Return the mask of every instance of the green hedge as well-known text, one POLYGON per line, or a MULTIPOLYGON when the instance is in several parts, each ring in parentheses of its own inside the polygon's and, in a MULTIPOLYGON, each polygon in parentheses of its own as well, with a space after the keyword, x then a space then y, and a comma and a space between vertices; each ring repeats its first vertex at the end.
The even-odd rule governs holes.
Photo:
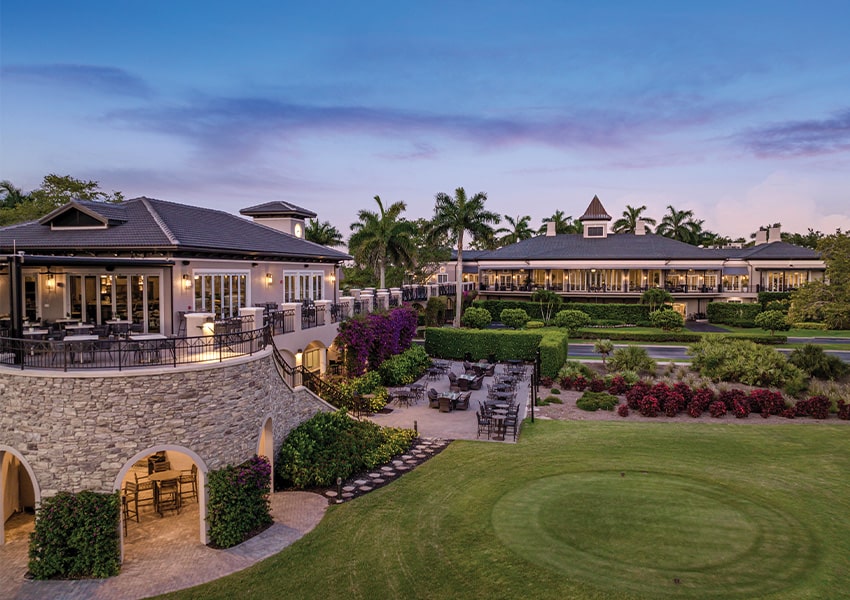
POLYGON ((487 359, 492 353, 498 361, 512 359, 533 360, 543 336, 538 330, 533 331, 478 330, 445 328, 426 328, 425 333, 425 349, 429 356, 448 359, 462 360, 468 352, 474 360, 487 359))
POLYGON ((265 456, 256 456, 237 466, 227 466, 221 469, 212 471, 208 474, 208 510, 209 534, 211 543, 220 548, 228 548, 241 543, 272 524, 269 496, 271 489, 271 464, 265 456))
MULTIPOLYGON (((621 331, 606 331, 603 337, 616 341, 637 341, 651 343, 679 342, 686 343, 697 343, 708 335, 684 331, 680 332, 661 332, 655 333, 631 332, 626 328, 621 331)), ((749 340, 759 344, 770 345, 785 344, 788 336, 778 335, 773 336, 758 334, 740 333, 738 334, 724 334, 724 337, 749 340)), ((600 338, 600 334, 590 330, 574 332, 573 339, 580 339, 595 340, 600 338)))
MULTIPOLYGON (((584 312, 594 321, 603 320, 620 323, 631 324, 636 324, 649 321, 649 306, 639 304, 593 303, 565 302, 558 310, 578 310, 584 312)), ((502 310, 507 309, 524 309, 531 319, 542 320, 541 312, 539 303, 523 301, 495 300, 476 300, 472 305, 487 309, 490 313, 494 321, 498 320, 502 310)))
POLYGON ((66 579, 103 578, 117 575, 120 568, 119 519, 120 514, 119 493, 103 494, 87 491, 76 494, 61 492, 52 497, 42 499, 36 514, 35 528, 30 539, 28 569, 36 579, 62 578, 66 579))
POLYGON ((468 352, 473 360, 487 359, 492 355, 499 361, 511 359, 534 360, 539 347, 541 356, 541 376, 555 377, 567 358, 568 348, 568 337, 565 331, 557 329, 546 329, 530 331, 478 330, 443 328, 428 328, 425 332, 425 348, 429 356, 448 359, 463 360, 468 352))
POLYGON ((791 292, 772 292, 762 291, 764 292, 759 292, 757 297, 759 305, 764 309, 768 303, 775 301, 783 301, 790 300, 791 292))
POLYGON ((755 327, 754 319, 762 310, 761 304, 755 303, 742 304, 738 303, 710 302, 707 306, 707 316, 710 323, 724 324, 733 326, 744 327, 755 327))

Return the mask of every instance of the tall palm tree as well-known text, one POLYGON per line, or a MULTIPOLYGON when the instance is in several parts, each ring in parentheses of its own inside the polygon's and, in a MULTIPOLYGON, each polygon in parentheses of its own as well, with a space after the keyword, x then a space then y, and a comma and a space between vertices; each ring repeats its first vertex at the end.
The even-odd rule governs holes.
POLYGON ((406 210, 406 205, 403 201, 396 202, 385 208, 379 196, 373 197, 378 205, 378 213, 363 209, 358 212, 359 221, 351 224, 351 230, 354 232, 349 239, 349 249, 357 261, 367 263, 378 271, 380 288, 385 288, 385 276, 387 263, 402 266, 412 266, 415 250, 412 240, 415 233, 415 225, 399 216, 406 210))
POLYGON ((311 219, 304 232, 306 240, 325 246, 332 247, 340 246, 344 243, 343 236, 337 228, 327 221, 320 222, 318 219, 311 219))
MULTIPOLYGON (((615 233, 635 233, 637 228, 637 223, 640 219, 647 225, 655 225, 657 220, 642 216, 642 213, 648 208, 644 205, 637 208, 627 205, 622 214, 622 217, 614 222, 613 227, 615 233)), ((646 230, 651 229, 646 225, 646 230)))
POLYGON ((532 216, 526 215, 521 217, 517 215, 516 219, 504 214, 505 221, 511 226, 507 228, 499 228, 494 234, 505 233, 498 241, 500 246, 506 246, 524 240, 529 239, 536 234, 529 225, 532 216))
POLYGON ((464 235, 467 231, 475 238, 482 238, 487 239, 493 236, 492 225, 500 223, 500 216, 496 213, 486 210, 484 206, 487 198, 486 193, 480 192, 468 199, 464 188, 460 187, 455 190, 454 198, 442 192, 435 196, 435 210, 428 237, 433 240, 445 235, 456 241, 457 249, 456 278, 456 295, 455 316, 453 322, 455 327, 459 327, 462 307, 462 256, 464 240, 464 235))
POLYGON ((545 234, 547 229, 547 223, 551 222, 555 222, 555 234, 567 234, 582 233, 581 223, 575 222, 572 216, 566 216, 562 210, 556 210, 552 216, 543 218, 542 225, 537 232, 540 234, 545 234))
POLYGON ((692 210, 676 210, 672 205, 668 205, 668 213, 662 218, 661 222, 656 229, 657 234, 690 244, 698 244, 703 221, 694 220, 694 214, 692 210))

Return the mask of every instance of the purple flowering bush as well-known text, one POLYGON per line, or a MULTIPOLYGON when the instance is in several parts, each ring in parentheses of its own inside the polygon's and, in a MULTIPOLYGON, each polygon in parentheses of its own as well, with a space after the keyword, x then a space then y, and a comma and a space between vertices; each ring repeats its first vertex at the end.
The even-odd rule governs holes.
POLYGON ((226 467, 209 473, 208 480, 209 497, 208 506, 209 535, 212 545, 222 548, 228 548, 241 543, 272 524, 273 520, 270 514, 269 495, 271 491, 271 464, 265 456, 255 456, 239 465, 226 467))
POLYGON ((410 347, 416 332, 417 322, 417 314, 412 308, 400 307, 385 313, 372 313, 341 322, 336 344, 345 350, 348 373, 354 376, 361 375, 368 368, 376 368, 383 362, 392 356, 399 354, 410 347))

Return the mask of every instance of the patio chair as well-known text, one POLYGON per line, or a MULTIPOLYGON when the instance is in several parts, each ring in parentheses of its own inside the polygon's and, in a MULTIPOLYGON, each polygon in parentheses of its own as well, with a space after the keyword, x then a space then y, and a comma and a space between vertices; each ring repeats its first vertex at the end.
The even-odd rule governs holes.
POLYGON ((179 515, 181 504, 180 483, 178 478, 161 481, 159 487, 157 511, 163 517, 163 511, 168 510, 174 510, 179 515))
POLYGON ((137 484, 133 482, 127 481, 124 487, 124 492, 122 498, 122 505, 124 521, 124 532, 126 536, 127 531, 126 527, 127 521, 131 518, 135 518, 136 522, 140 522, 139 515, 139 492, 137 484))
POLYGON ((429 408, 439 408, 439 395, 436 389, 430 388, 427 393, 429 401, 429 408))
POLYGON ((193 463, 190 470, 181 470, 179 479, 181 502, 183 498, 188 496, 190 498, 197 499, 197 475, 198 473, 197 466, 193 463), (186 487, 186 491, 184 491, 184 484, 186 487))
POLYGON ((459 381, 456 374, 452 371, 448 371, 448 376, 450 383, 450 391, 456 392, 461 391, 459 385, 459 381))
POLYGON ((473 390, 478 390, 482 389, 483 380, 483 376, 477 376, 473 381, 469 382, 468 389, 473 390))
POLYGON ((438 401, 439 405, 439 412, 450 412, 453 410, 452 401, 450 398, 444 397, 440 397, 438 401))
POLYGON ((153 481, 152 483, 145 474, 141 477, 136 473, 134 473, 134 480, 137 493, 137 505, 146 506, 144 505, 154 505, 153 481))
POLYGON ((492 424, 490 419, 486 416, 480 412, 476 413, 477 417, 477 422, 478 426, 477 431, 477 438, 479 438, 483 432, 487 432, 487 438, 489 441, 492 431, 492 424))
POLYGON ((457 410, 468 410, 471 394, 471 392, 464 392, 460 396, 453 407, 457 410))

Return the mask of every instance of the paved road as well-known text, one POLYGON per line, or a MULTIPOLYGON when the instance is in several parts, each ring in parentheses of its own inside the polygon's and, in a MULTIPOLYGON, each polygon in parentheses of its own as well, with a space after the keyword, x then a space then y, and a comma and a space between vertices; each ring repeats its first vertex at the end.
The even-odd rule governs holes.
MULTIPOLYGON (((683 360, 689 358, 687 351, 687 346, 673 346, 667 345, 663 346, 651 345, 641 346, 646 349, 651 358, 663 361, 674 361, 683 360)), ((600 358, 600 355, 593 350, 593 344, 570 344, 569 349, 569 358, 600 358)), ((826 350, 825 353, 837 356, 845 363, 850 363, 850 351, 826 350)), ((779 349, 781 352, 790 353, 791 349, 779 349)), ((618 344, 614 347, 620 347, 618 344)))

